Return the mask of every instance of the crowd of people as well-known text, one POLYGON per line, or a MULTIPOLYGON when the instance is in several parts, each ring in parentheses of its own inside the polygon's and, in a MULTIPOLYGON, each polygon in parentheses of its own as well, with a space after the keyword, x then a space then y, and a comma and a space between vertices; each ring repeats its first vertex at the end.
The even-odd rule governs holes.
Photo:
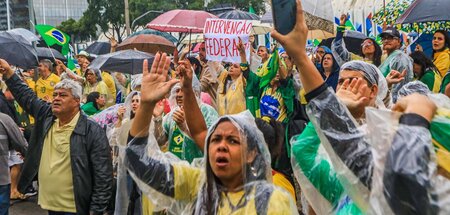
MULTIPOLYGON (((236 45, 241 57, 241 63, 207 61, 206 44, 200 44, 198 55, 190 54, 190 47, 177 57, 157 52, 152 62, 144 60, 141 74, 130 75, 115 71, 100 71, 88 67, 94 56, 83 51, 76 56, 79 68, 70 71, 60 60, 40 60, 36 75, 33 70, 21 70, 0 59, 1 86, 0 103, 0 214, 8 214, 10 199, 26 199, 32 188, 37 189, 38 203, 49 215, 74 214, 357 214, 450 214, 450 159, 448 138, 450 134, 450 39, 446 30, 435 31, 432 43, 433 55, 431 60, 419 49, 409 55, 405 53, 401 34, 393 27, 386 28, 381 35, 381 46, 371 37, 361 43, 361 56, 347 50, 343 37, 347 17, 343 14, 331 47, 319 46, 314 53, 307 53, 306 44, 308 31, 301 4, 298 0, 296 25, 290 33, 283 35, 274 30, 270 35, 281 45, 273 48, 255 45, 251 35, 250 63, 242 40, 236 45)), ((117 44, 113 39, 111 44, 113 53, 117 44)))

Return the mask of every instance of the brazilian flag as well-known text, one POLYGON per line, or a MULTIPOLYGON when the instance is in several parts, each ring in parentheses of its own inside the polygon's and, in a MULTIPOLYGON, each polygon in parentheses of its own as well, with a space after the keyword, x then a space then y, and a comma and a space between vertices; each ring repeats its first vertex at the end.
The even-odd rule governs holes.
POLYGON ((432 137, 433 144, 436 150, 437 158, 438 165, 444 169, 450 174, 450 151, 449 153, 450 147, 450 110, 441 108, 437 110, 437 113, 431 123, 430 129, 432 137))
POLYGON ((59 30, 52 26, 48 25, 36 25, 35 27, 37 31, 48 46, 50 46, 57 45, 62 47, 61 52, 63 55, 67 55, 69 52, 69 47, 70 37, 65 33, 59 30))

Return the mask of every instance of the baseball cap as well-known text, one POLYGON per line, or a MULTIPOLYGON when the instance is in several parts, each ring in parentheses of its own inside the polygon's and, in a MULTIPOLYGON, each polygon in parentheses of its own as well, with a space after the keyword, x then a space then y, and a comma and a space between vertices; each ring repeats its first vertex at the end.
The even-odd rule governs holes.
POLYGON ((400 32, 394 27, 388 27, 385 31, 380 34, 381 39, 382 38, 386 36, 390 36, 394 37, 401 38, 400 32))

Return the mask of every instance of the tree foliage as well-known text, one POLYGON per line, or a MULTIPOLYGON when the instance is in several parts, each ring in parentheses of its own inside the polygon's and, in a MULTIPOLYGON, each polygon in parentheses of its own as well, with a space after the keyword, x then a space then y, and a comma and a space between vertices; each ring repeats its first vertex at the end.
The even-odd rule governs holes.
POLYGON ((208 4, 208 8, 209 7, 220 4, 227 4, 227 3, 232 5, 237 9, 248 12, 251 4, 255 11, 258 15, 261 15, 265 13, 265 8, 264 1, 262 0, 213 0, 208 4))

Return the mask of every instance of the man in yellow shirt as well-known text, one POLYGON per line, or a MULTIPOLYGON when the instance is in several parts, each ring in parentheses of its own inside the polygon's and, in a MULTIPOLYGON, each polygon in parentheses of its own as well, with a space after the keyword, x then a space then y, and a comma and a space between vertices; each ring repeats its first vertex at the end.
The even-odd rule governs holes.
POLYGON ((73 80, 66 79, 54 85, 53 99, 51 105, 37 98, 30 88, 17 76, 6 61, 0 58, 0 71, 3 75, 6 84, 14 97, 21 107, 35 118, 35 129, 33 129, 26 159, 24 163, 18 185, 19 192, 24 193, 27 187, 31 185, 33 179, 38 176, 39 190, 38 202, 42 208, 49 211, 49 215, 60 214, 104 214, 112 194, 112 183, 113 177, 111 151, 105 131, 95 122, 91 120, 80 110, 80 102, 82 94, 81 86, 73 80))
POLYGON ((53 93, 55 85, 59 82, 60 82, 60 78, 56 75, 52 73, 51 69, 52 67, 52 62, 49 60, 45 59, 40 61, 39 66, 39 71, 40 77, 36 82, 34 91, 35 91, 38 97, 50 103, 53 99, 53 93))

